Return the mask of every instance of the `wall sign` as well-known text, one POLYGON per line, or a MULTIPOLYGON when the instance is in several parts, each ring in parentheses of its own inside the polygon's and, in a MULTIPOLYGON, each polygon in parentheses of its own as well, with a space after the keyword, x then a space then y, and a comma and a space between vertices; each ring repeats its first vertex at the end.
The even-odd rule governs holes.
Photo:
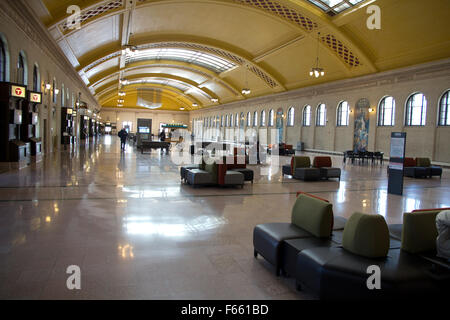
POLYGON ((42 95, 41 93, 29 92, 29 101, 34 103, 38 103, 38 104, 42 103, 42 95))
POLYGON ((25 87, 17 86, 12 85, 11 88, 11 96, 21 98, 25 98, 26 96, 26 89, 25 87))
POLYGON ((402 195, 403 191, 403 177, 404 165, 406 142, 406 133, 402 132, 392 132, 391 135, 390 160, 388 168, 389 177, 388 180, 388 193, 398 195, 402 195))

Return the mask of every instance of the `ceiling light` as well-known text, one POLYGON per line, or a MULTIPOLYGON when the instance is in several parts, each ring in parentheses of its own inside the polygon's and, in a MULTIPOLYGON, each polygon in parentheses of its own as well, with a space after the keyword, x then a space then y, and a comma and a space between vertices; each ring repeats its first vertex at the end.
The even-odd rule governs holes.
POLYGON ((249 95, 251 92, 251 90, 247 88, 243 88, 245 89, 242 89, 241 93, 244 95, 249 95))
POLYGON ((119 104, 116 106, 120 107, 123 107, 123 104, 119 104))
POLYGON ((198 107, 198 104, 197 103, 193 103, 192 106, 194 107, 198 107))
POLYGON ((186 109, 184 107, 180 107, 180 110, 183 111, 186 109))
POLYGON ((119 103, 121 104, 125 102, 124 101, 123 99, 119 99, 118 102, 119 103))
POLYGON ((213 98, 210 100, 214 103, 220 102, 219 101, 219 99, 215 98, 213 98))
POLYGON ((310 76, 313 77, 317 78, 325 75, 325 73, 324 69, 319 67, 319 46, 320 36, 320 32, 318 32, 317 45, 317 50, 316 65, 317 66, 313 67, 309 73, 310 76))
POLYGON ((120 84, 124 85, 128 85, 129 81, 126 79, 121 79, 119 80, 120 84))
POLYGON ((122 91, 121 92, 120 91, 118 95, 122 97, 126 95, 126 93, 122 91))

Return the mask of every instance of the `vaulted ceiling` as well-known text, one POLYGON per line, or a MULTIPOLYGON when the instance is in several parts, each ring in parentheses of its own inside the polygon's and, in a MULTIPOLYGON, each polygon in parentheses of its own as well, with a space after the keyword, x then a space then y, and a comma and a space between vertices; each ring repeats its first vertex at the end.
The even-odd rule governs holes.
POLYGON ((146 89, 159 92, 158 97, 164 110, 193 110, 331 81, 349 78, 450 57, 450 23, 447 16, 450 11, 450 0, 375 0, 187 0, 30 0, 30 5, 40 18, 74 67, 103 107, 118 107, 119 92, 125 92, 123 107, 136 107, 140 91, 146 89), (369 30, 365 24, 369 16, 365 9, 374 3, 381 8, 381 30, 369 30), (72 4, 81 7, 80 28, 73 28, 67 10, 72 4), (308 74, 315 63, 318 49, 320 66, 326 70, 325 77, 314 78, 308 74), (244 87, 252 90, 248 96, 240 93, 244 87))

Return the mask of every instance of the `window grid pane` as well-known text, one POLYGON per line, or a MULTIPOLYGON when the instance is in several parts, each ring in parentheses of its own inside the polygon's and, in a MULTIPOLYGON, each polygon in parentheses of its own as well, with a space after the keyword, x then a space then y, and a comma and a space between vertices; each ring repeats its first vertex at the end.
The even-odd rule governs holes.
POLYGON ((442 126, 449 126, 450 124, 449 109, 450 99, 450 95, 448 90, 443 96, 441 99, 440 104, 439 121, 439 125, 442 126))
POLYGON ((253 126, 256 127, 258 126, 258 113, 256 110, 254 113, 253 126))
POLYGON ((265 111, 263 111, 265 110, 261 111, 261 120, 260 125, 261 127, 265 127, 266 123, 264 122, 266 121, 265 116, 265 111))
POLYGON ((316 126, 325 126, 326 122, 326 109, 325 104, 320 104, 317 110, 317 117, 316 126))

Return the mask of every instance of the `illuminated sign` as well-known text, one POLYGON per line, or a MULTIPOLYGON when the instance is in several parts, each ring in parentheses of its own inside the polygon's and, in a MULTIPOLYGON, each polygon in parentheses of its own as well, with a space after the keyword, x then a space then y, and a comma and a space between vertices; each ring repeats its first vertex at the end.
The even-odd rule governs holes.
POLYGON ((11 96, 21 98, 25 98, 26 96, 26 88, 24 87, 16 86, 12 85, 11 88, 11 96))
POLYGON ((29 94, 29 98, 30 102, 37 103, 42 103, 42 95, 43 94, 39 93, 30 92, 29 94))
POLYGON ((67 109, 67 113, 68 115, 72 115, 73 113, 73 109, 69 109, 71 108, 67 109))

